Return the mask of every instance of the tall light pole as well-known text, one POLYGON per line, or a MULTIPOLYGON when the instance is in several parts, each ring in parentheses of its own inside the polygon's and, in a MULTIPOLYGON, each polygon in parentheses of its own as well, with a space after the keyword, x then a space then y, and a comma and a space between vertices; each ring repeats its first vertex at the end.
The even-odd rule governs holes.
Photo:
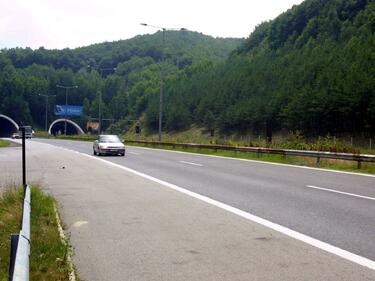
MULTIPOLYGON (((102 94, 100 90, 99 93, 99 111, 98 115, 99 113, 98 119, 99 117, 99 128, 98 132, 100 135, 101 131, 101 127, 102 129, 101 122, 102 124, 101 112, 102 94)), ((88 68, 92 68, 96 69, 100 71, 100 75, 102 79, 103 77, 103 72, 106 71, 112 70, 116 70, 116 67, 102 68, 93 67, 89 65, 88 64, 88 68)))
POLYGON ((48 101, 49 97, 56 97, 56 95, 47 95, 39 94, 37 95, 42 96, 46 98, 46 102, 45 115, 45 131, 47 131, 48 119, 48 101))
POLYGON ((78 88, 78 86, 76 85, 70 86, 56 85, 57 88, 64 88, 66 93, 65 106, 65 118, 64 133, 66 136, 67 128, 67 113, 68 97, 68 91, 69 89, 78 88))
POLYGON ((162 135, 162 121, 163 101, 163 84, 164 80, 163 75, 163 65, 165 58, 164 54, 165 44, 165 32, 168 31, 182 31, 186 30, 185 28, 181 28, 177 29, 173 28, 166 28, 152 25, 144 23, 141 23, 142 26, 148 26, 162 31, 162 63, 160 67, 160 84, 159 105, 159 120, 158 137, 159 141, 161 141, 162 135))

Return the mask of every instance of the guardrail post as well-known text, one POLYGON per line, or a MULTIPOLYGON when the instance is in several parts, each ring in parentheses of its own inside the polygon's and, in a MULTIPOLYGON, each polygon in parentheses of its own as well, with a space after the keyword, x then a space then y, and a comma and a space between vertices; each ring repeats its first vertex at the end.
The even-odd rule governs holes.
POLYGON ((31 208, 30 204, 31 200, 31 193, 29 186, 26 186, 25 191, 25 196, 23 202, 23 207, 21 227, 19 234, 11 234, 11 251, 10 256, 9 277, 9 281, 17 280, 28 281, 29 279, 29 267, 30 245, 30 216, 31 208))
POLYGON ((19 234, 11 234, 11 241, 10 254, 9 273, 9 281, 12 281, 13 279, 14 267, 15 263, 16 255, 18 244, 19 238, 19 234))
POLYGON ((361 169, 362 165, 360 164, 362 163, 359 159, 357 162, 357 169, 361 169))
POLYGON ((317 161, 316 164, 318 168, 320 165, 320 157, 318 156, 317 159, 317 161))

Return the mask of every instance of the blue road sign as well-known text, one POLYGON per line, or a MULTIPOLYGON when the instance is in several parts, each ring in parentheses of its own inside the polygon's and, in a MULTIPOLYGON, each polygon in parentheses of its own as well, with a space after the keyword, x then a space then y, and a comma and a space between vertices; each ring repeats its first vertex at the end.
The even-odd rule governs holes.
POLYGON ((77 106, 67 105, 69 106, 61 105, 56 105, 55 107, 54 114, 58 116, 81 116, 82 114, 82 106, 77 106))

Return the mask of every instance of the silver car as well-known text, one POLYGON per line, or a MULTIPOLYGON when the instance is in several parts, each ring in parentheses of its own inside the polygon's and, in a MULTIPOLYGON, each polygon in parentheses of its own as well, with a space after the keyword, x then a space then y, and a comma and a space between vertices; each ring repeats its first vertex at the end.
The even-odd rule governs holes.
POLYGON ((13 139, 20 139, 20 133, 18 132, 14 132, 11 137, 13 139))
POLYGON ((118 155, 125 156, 125 147, 121 140, 115 135, 99 135, 95 141, 93 145, 93 154, 96 155, 118 155))

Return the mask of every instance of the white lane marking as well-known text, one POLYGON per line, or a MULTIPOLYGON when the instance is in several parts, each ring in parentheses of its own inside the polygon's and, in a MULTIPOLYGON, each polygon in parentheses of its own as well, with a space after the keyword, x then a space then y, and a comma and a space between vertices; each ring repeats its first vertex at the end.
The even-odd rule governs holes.
POLYGON ((280 166, 291 167, 295 168, 312 170, 321 171, 331 173, 335 173, 351 175, 357 176, 374 177, 375 179, 375 175, 362 173, 349 172, 345 171, 334 170, 319 168, 305 166, 301 166, 289 164, 277 163, 263 161, 246 159, 230 157, 203 154, 192 152, 188 152, 169 150, 162 149, 156 148, 150 148, 142 147, 131 145, 126 145, 131 147, 136 148, 148 150, 155 150, 172 153, 176 153, 192 155, 192 154, 197 155, 204 157, 208 157, 233 160, 241 161, 271 165, 280 166))
POLYGON ((179 161, 180 163, 185 164, 196 166, 202 167, 204 165, 200 164, 199 164, 191 162, 183 161, 179 161))
POLYGON ((360 195, 351 193, 344 192, 336 190, 321 187, 310 185, 305 186, 307 187, 330 192, 335 193, 351 196, 365 199, 374 200, 375 202, 375 198, 367 196, 360 195))
POLYGON ((140 153, 132 152, 127 152, 130 154, 137 155, 142 155, 140 153))
MULTIPOLYGON (((67 258, 68 268, 68 277, 69 281, 76 281, 76 278, 74 269, 71 257, 71 252, 70 247, 67 247, 68 250, 66 254, 67 258)), ((61 221, 58 213, 57 208, 55 204, 53 204, 54 211, 58 229, 60 239, 66 247, 67 241, 66 243, 67 240, 64 232, 61 225, 61 221)))
POLYGON ((236 208, 210 198, 193 192, 151 176, 121 165, 99 158, 90 155, 65 148, 61 148, 63 149, 89 158, 94 159, 137 175, 150 180, 187 195, 212 205, 220 208, 244 218, 269 228, 293 238, 320 249, 333 254, 350 261, 368 268, 375 270, 375 262, 369 259, 355 254, 319 240, 277 224, 254 215, 236 208))
POLYGON ((78 221, 74 223, 73 223, 72 227, 78 228, 84 225, 88 224, 88 222, 86 221, 78 221))

